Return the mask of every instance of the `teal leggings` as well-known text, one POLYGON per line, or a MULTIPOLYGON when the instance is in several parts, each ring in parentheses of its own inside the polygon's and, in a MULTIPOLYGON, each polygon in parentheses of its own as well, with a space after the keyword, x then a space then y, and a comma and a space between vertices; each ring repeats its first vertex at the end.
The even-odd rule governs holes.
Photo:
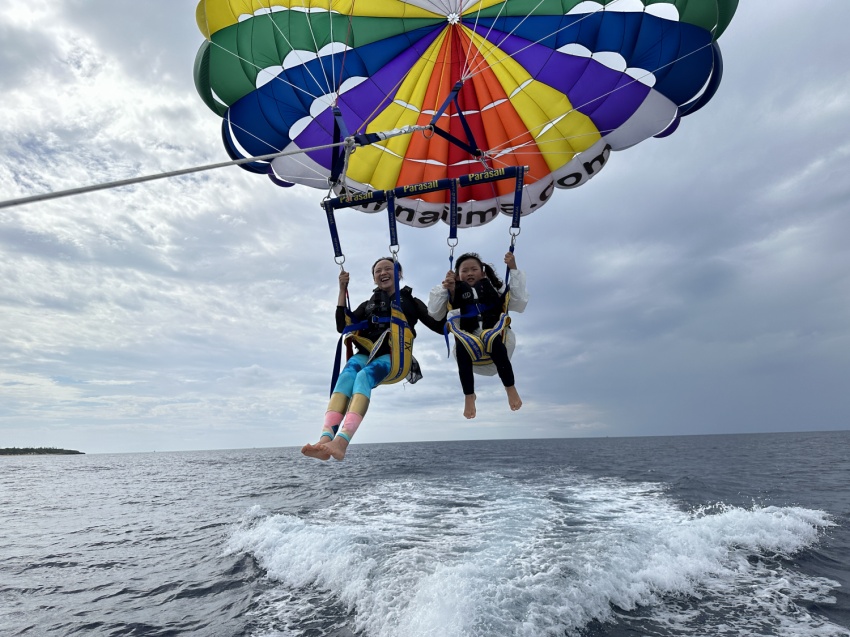
POLYGON ((350 398, 353 394, 358 393, 370 398, 372 389, 376 387, 389 373, 391 368, 391 356, 387 354, 377 357, 367 364, 368 356, 364 354, 357 354, 350 358, 341 372, 334 388, 334 393, 342 393, 350 398))

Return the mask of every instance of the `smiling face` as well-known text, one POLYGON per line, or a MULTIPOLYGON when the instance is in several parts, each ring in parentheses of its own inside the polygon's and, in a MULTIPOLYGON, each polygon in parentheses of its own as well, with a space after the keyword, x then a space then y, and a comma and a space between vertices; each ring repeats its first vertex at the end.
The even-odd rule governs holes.
POLYGON ((375 283, 378 288, 388 293, 395 293, 394 268, 394 263, 386 258, 377 262, 373 267, 373 278, 375 283))
POLYGON ((458 268, 457 275, 458 279, 472 286, 482 279, 486 276, 481 262, 474 258, 467 258, 460 263, 458 268))

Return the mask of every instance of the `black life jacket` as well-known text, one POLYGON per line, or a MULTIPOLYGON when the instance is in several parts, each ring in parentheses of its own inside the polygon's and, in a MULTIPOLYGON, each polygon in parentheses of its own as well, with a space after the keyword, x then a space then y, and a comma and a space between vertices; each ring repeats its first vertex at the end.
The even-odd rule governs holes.
MULTIPOLYGON (((389 317, 392 303, 395 299, 395 294, 390 294, 376 287, 371 297, 366 302, 362 310, 364 314, 363 319, 369 322, 369 328, 360 331, 364 337, 375 342, 387 328, 387 324, 372 323, 372 316, 389 317)), ((400 292, 401 309, 414 336, 416 335, 414 327, 418 320, 417 311, 411 288, 406 285, 400 292)), ((381 351, 380 354, 387 353, 390 345, 386 345, 387 352, 381 351)))
POLYGON ((479 321, 483 324, 483 328, 487 329, 494 326, 499 319, 503 311, 504 298, 494 286, 490 280, 485 277, 472 286, 462 281, 457 281, 455 285, 455 292, 452 304, 453 308, 460 309, 462 316, 468 313, 476 312, 468 317, 461 318, 460 325, 462 330, 472 332, 480 327, 479 321), (472 292, 473 287, 477 296, 477 300, 472 292))

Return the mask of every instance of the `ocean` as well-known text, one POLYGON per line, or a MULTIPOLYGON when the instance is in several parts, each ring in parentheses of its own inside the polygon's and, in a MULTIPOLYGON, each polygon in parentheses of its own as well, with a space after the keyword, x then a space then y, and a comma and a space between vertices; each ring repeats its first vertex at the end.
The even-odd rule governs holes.
POLYGON ((353 444, 344 463, 307 460, 294 448, 103 455, 0 457, 0 635, 335 637, 423 637, 850 636, 850 431, 817 433, 379 444, 353 444))

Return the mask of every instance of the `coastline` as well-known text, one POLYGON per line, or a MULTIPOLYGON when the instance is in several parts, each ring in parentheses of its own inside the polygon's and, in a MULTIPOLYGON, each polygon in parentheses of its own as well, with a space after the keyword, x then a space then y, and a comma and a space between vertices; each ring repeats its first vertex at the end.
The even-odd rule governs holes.
POLYGON ((0 448, 0 456, 8 455, 6 456, 33 455, 84 455, 84 452, 74 450, 70 450, 48 447, 28 448, 30 447, 22 448, 11 447, 13 448, 0 448))

